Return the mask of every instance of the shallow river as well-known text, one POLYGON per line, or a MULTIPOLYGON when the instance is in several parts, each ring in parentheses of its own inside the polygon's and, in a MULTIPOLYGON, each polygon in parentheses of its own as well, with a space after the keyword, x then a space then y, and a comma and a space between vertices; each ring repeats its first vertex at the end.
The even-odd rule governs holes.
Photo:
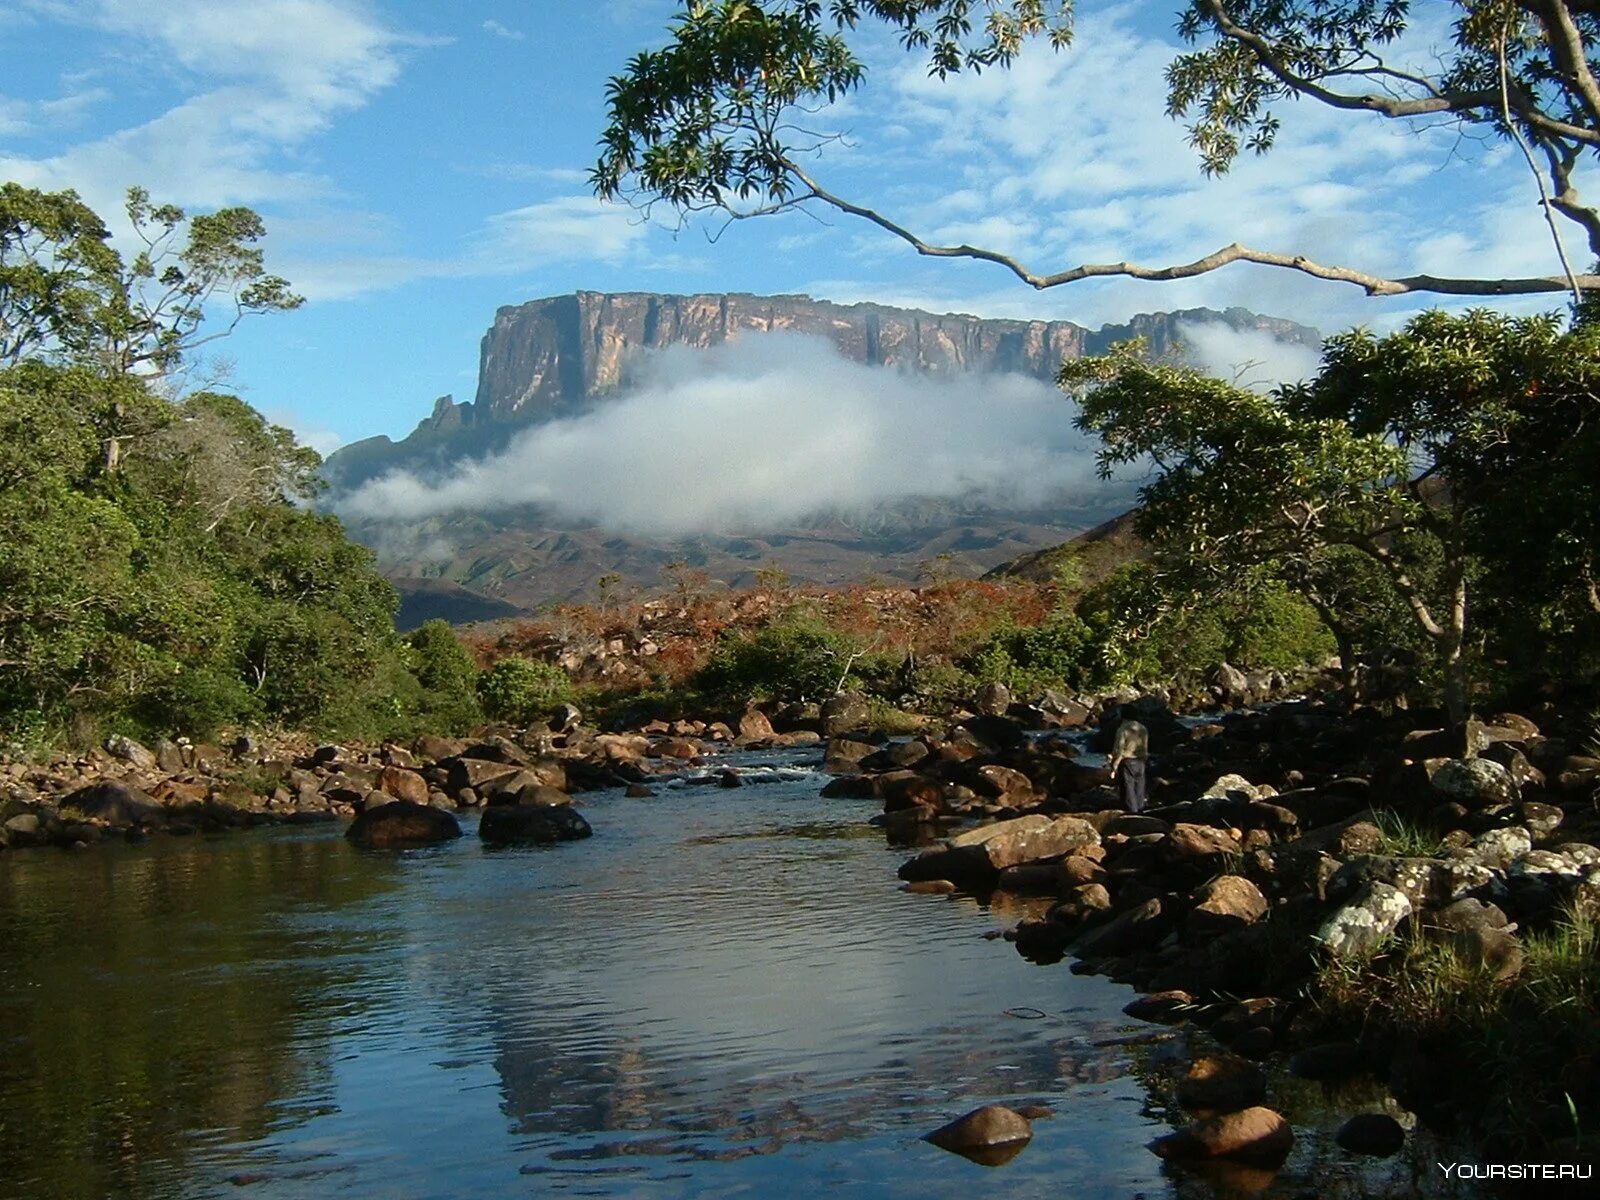
MULTIPOLYGON (((964 898, 899 893, 893 870, 906 855, 866 826, 870 802, 820 799, 813 756, 759 756, 768 779, 736 790, 680 785, 639 801, 606 791, 581 797, 596 837, 551 849, 485 851, 472 835, 438 849, 394 855, 356 852, 332 826, 0 857, 0 1198, 183 1197, 856 1196, 1158 1197, 1256 1191, 1269 1178, 1244 1172, 1217 1179, 1163 1169, 1144 1144, 1165 1130, 1161 1081, 1183 1049, 1174 1034, 1123 1017, 1128 988, 1024 962, 1009 944, 980 936, 1019 917, 964 898), (983 1102, 1043 1102, 1056 1110, 1020 1157, 986 1169, 919 1141, 920 1134, 983 1102)), ((1306 1135, 1269 1195, 1416 1194, 1432 1162, 1329 1171, 1338 1154, 1324 1135, 1340 1116, 1304 1091, 1274 1094, 1306 1135)))

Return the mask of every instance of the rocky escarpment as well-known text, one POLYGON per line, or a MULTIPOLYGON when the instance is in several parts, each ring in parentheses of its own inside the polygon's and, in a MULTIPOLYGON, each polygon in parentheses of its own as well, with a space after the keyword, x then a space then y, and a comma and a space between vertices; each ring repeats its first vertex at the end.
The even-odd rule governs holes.
POLYGON ((325 473, 335 489, 349 488, 392 469, 423 469, 502 446, 516 429, 581 412, 597 399, 626 387, 640 352, 676 346, 711 347, 746 334, 782 331, 828 338, 850 361, 929 374, 975 371, 1008 372, 1052 381, 1064 359, 1102 352, 1117 342, 1142 335, 1159 355, 1175 346, 1183 322, 1221 322, 1239 330, 1260 330, 1290 341, 1316 346, 1321 336, 1309 327, 1235 308, 1139 314, 1127 322, 1092 330, 1072 322, 990 319, 964 314, 940 314, 867 303, 844 305, 800 295, 604 293, 582 291, 501 308, 481 344, 478 388, 473 401, 459 403, 444 395, 409 437, 397 443, 383 436, 354 443, 330 457, 325 473))

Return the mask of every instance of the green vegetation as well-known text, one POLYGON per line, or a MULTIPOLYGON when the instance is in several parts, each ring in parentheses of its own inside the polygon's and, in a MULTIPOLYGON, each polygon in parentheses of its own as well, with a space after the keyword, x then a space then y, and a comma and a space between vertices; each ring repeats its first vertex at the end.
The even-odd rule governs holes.
POLYGON ((1100 470, 1153 459, 1158 478, 1142 489, 1138 531, 1154 545, 1164 572, 1181 590, 1216 596, 1238 589, 1241 578, 1274 580, 1313 606, 1347 657, 1404 644, 1426 648, 1422 680, 1436 678, 1452 719, 1464 720, 1473 696, 1473 673, 1496 667, 1503 685, 1543 676, 1582 680, 1600 657, 1600 605, 1592 581, 1600 528, 1574 476, 1600 455, 1600 327, 1581 320, 1565 331, 1557 316, 1515 318, 1479 310, 1457 316, 1431 311, 1386 338, 1358 330, 1328 339, 1317 378, 1263 395, 1170 363, 1148 361, 1137 344, 1064 366, 1061 382, 1080 396, 1080 426, 1101 437, 1100 470))
POLYGON ((796 608, 754 633, 737 635, 723 642, 693 679, 692 686, 715 702, 727 705, 740 705, 747 699, 820 700, 833 695, 846 682, 864 652, 861 640, 830 626, 817 613, 796 608))
POLYGON ((305 507, 317 490, 318 456, 235 397, 211 392, 183 395, 169 382, 189 354, 247 314, 293 308, 299 300, 261 266, 259 217, 243 208, 192 217, 131 192, 128 214, 149 248, 124 263, 99 219, 70 192, 47 194, 6 183, 0 190, 0 385, 0 737, 33 745, 111 731, 208 736, 223 726, 268 722, 348 734, 385 735, 439 714, 457 726, 468 717, 433 634, 423 643, 415 675, 392 625, 397 599, 365 550, 349 541, 338 521, 305 507), (208 324, 204 306, 225 299, 229 314, 208 324))
POLYGON ((519 657, 501 659, 479 677, 477 686, 478 696, 485 714, 494 719, 525 725, 546 719, 555 708, 572 698, 572 685, 568 674, 558 665, 519 657))
POLYGON ((1407 1044, 1450 1048, 1454 1073, 1484 1081, 1473 1097, 1481 1126, 1518 1145, 1540 1145, 1571 1130, 1570 1097, 1590 1094, 1586 1072, 1600 1051, 1600 936, 1591 920, 1569 911, 1551 930, 1518 936, 1523 950, 1522 968, 1507 978, 1496 978, 1496 970, 1451 940, 1417 933, 1394 941, 1365 959, 1324 961, 1308 991, 1328 1022, 1403 1038, 1407 1044), (1553 1097, 1566 1097, 1558 1107, 1553 1097))

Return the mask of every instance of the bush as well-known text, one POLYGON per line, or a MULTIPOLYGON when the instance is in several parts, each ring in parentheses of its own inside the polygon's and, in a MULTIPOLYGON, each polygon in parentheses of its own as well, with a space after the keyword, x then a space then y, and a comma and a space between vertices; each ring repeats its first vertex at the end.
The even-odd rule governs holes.
POLYGON ((720 702, 739 705, 750 699, 812 700, 833 696, 848 668, 853 670, 863 651, 860 640, 831 628, 810 613, 790 614, 753 634, 736 637, 721 645, 695 677, 695 686, 720 702))
POLYGON ((426 731, 446 735, 464 733, 481 720, 483 713, 477 693, 479 672, 471 655, 461 643, 447 622, 437 619, 426 622, 404 638, 409 657, 408 665, 421 691, 417 701, 416 724, 426 731))
POLYGON ((493 719, 525 726, 546 719, 556 707, 569 701, 573 685, 564 670, 554 664, 518 657, 502 659, 480 676, 477 686, 478 698, 486 715, 493 719))
POLYGON ((975 684, 1004 682, 1013 692, 1030 695, 1053 689, 1080 690, 1095 685, 1099 659, 1092 632, 1076 614, 1056 614, 1038 626, 1005 628, 995 634, 961 662, 975 684))

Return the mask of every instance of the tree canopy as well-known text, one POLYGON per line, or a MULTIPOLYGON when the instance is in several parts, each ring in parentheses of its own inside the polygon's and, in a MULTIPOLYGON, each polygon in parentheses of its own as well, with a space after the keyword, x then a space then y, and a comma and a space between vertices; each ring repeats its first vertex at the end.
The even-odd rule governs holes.
MULTIPOLYGON (((600 196, 691 211, 714 210, 736 219, 818 204, 870 221, 928 256, 989 260, 1038 289, 1105 275, 1164 281, 1197 276, 1240 261, 1275 267, 1357 286, 1376 296, 1416 292, 1474 295, 1556 292, 1600 286, 1600 276, 1574 272, 1493 279, 1379 272, 1363 265, 1315 263, 1291 247, 1251 247, 1235 241, 1188 263, 1152 266, 1116 261, 1042 270, 985 246, 932 244, 895 219, 825 187, 814 164, 833 137, 817 130, 818 111, 862 86, 867 76, 855 36, 867 21, 892 27, 906 51, 924 56, 934 77, 1009 67, 1029 39, 1066 50, 1074 34, 1072 4, 1061 0, 688 0, 675 18, 666 47, 637 54, 608 86, 609 120, 591 182, 600 196)), ((1280 133, 1284 100, 1305 100, 1367 118, 1431 125, 1445 122, 1514 144, 1527 159, 1554 232, 1560 222, 1582 233, 1590 257, 1600 256, 1600 210, 1580 196, 1573 175, 1584 155, 1600 148, 1600 70, 1593 47, 1600 34, 1600 10, 1574 0, 1454 0, 1449 6, 1392 0, 1192 0, 1176 12, 1177 30, 1190 45, 1167 68, 1168 115, 1185 123, 1202 171, 1220 175, 1243 153, 1267 153, 1280 133), (1454 16, 1449 47, 1419 58, 1407 53, 1406 34, 1447 9, 1454 16)))

